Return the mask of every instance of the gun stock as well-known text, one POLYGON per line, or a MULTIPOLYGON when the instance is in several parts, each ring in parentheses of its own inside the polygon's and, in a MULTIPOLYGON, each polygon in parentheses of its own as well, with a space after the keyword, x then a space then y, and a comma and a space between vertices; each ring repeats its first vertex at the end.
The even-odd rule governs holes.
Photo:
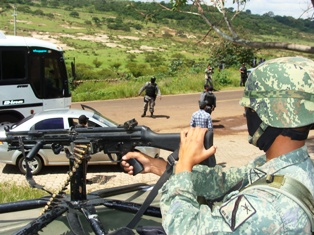
POLYGON ((180 135, 176 133, 164 134, 158 134, 152 131, 151 130, 150 128, 142 126, 146 130, 143 130, 144 139, 145 138, 148 142, 152 143, 152 146, 158 148, 170 151, 174 151, 179 147, 180 139, 180 135))

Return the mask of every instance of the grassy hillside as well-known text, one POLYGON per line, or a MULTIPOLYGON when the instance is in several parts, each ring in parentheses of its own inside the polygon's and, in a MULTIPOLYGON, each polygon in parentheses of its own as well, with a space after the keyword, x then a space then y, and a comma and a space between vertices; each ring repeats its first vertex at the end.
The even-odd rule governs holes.
MULTIPOLYGON (((166 11, 162 11, 160 7, 153 3, 136 2, 134 7, 130 7, 131 2, 111 1, 101 5, 102 1, 65 1, 45 1, 18 1, 26 4, 15 4, 17 9, 16 28, 17 35, 30 36, 47 40, 62 45, 69 61, 75 59, 78 80, 102 80, 102 82, 85 82, 78 86, 73 88, 73 101, 115 98, 122 96, 134 96, 141 85, 152 75, 156 76, 164 94, 168 94, 199 91, 203 83, 203 72, 208 62, 216 66, 220 58, 215 48, 226 43, 211 32, 204 38, 209 29, 205 23, 198 17, 166 11)), ((243 13, 233 22, 243 37, 263 41, 283 41, 309 45, 314 41, 313 24, 302 20, 297 21, 289 18, 260 16, 243 13)), ((238 61, 236 57, 232 64, 227 64, 224 73, 214 73, 216 87, 238 86, 238 68, 241 62, 251 63, 251 59, 238 61)), ((11 1, 4 1, 0 18, 1 30, 8 34, 13 34, 14 28, 13 11, 11 1)), ((287 55, 296 55, 296 53, 276 50, 250 50, 250 56, 269 59, 275 57, 287 55)), ((217 18, 217 24, 222 24, 218 13, 211 9, 211 14, 217 18)), ((236 55, 227 55, 231 57, 236 55)))

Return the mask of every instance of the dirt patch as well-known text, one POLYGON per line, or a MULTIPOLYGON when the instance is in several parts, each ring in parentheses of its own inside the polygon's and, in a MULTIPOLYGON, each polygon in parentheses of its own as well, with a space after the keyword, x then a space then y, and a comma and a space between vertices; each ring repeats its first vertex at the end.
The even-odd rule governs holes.
POLYGON ((131 36, 126 36, 118 35, 117 37, 120 39, 125 39, 136 40, 137 41, 141 39, 139 37, 131 36))
MULTIPOLYGON (((52 35, 48 32, 44 33, 40 33, 33 32, 32 37, 47 41, 49 41, 52 43, 61 45, 65 50, 74 50, 74 48, 69 47, 65 44, 61 44, 59 37, 65 37, 79 39, 81 40, 98 42, 105 44, 107 47, 114 48, 118 47, 121 48, 127 48, 127 46, 125 46, 117 41, 111 42, 108 35, 104 34, 87 35, 81 33, 76 35, 66 34, 58 34, 52 35)), ((164 51, 164 49, 160 48, 156 48, 148 46, 144 46, 142 45, 139 49, 135 49, 127 51, 130 53, 141 53, 147 51, 164 51)), ((122 36, 121 35, 117 36, 118 39, 139 40, 141 39, 139 37, 127 36, 122 36)), ((69 27, 72 28, 74 27, 69 27)))
POLYGON ((246 118, 242 116, 233 116, 235 117, 231 117, 217 118, 218 119, 213 118, 213 123, 214 131, 215 135, 235 135, 239 133, 247 132, 246 118))

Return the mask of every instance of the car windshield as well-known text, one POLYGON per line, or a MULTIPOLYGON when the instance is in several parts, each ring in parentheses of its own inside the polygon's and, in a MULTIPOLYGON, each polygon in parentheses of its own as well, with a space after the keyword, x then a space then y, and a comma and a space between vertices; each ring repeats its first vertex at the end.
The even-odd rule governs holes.
POLYGON ((11 129, 13 129, 22 124, 33 118, 35 114, 31 114, 33 115, 28 116, 20 121, 16 123, 11 126, 11 129))
POLYGON ((96 114, 96 111, 93 115, 93 118, 104 124, 109 127, 116 127, 117 125, 117 123, 107 118, 106 118, 99 113, 97 112, 96 114))
POLYGON ((88 110, 94 113, 93 116, 93 118, 104 124, 109 127, 115 127, 119 125, 115 122, 106 117, 105 117, 99 112, 95 109, 89 106, 82 104, 81 105, 82 109, 84 110, 88 110))

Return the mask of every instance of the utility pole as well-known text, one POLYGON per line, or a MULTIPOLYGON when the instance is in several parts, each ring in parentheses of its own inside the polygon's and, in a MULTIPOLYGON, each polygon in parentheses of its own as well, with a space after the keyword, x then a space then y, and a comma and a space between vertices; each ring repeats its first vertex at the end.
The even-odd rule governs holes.
POLYGON ((17 17, 16 9, 15 5, 13 6, 14 10, 13 16, 14 18, 14 36, 16 36, 16 15, 17 17))

